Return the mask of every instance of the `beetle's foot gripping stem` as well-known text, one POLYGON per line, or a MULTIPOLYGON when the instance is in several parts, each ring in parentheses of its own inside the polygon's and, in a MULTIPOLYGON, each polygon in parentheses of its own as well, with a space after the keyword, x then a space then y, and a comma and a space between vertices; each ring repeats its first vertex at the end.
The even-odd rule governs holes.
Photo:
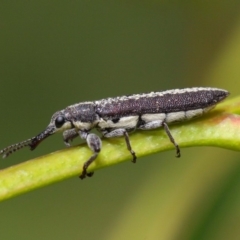
POLYGON ((80 176, 79 175, 80 179, 84 179, 86 176, 90 177, 94 174, 93 172, 89 172, 88 174, 87 170, 90 164, 96 159, 98 155, 101 150, 102 144, 101 139, 95 134, 91 133, 89 134, 85 132, 79 132, 81 138, 86 139, 86 141, 88 145, 88 147, 92 150, 93 154, 88 160, 84 163, 82 172, 80 176))
POLYGON ((163 126, 165 131, 168 136, 170 141, 172 142, 175 147, 176 151, 176 157, 179 158, 181 156, 180 149, 178 145, 175 141, 166 122, 163 122, 163 126))
POLYGON ((126 130, 124 133, 125 140, 127 147, 127 148, 130 152, 133 158, 132 161, 133 163, 137 163, 136 162, 137 157, 136 154, 132 149, 128 133, 127 132, 126 130))
POLYGON ((86 176, 90 177, 95 173, 93 172, 87 173, 87 170, 90 164, 97 158, 98 154, 99 153, 95 153, 95 154, 91 156, 89 160, 84 163, 82 172, 80 176, 79 177, 80 179, 84 179, 86 176))
POLYGON ((94 174, 94 172, 90 172, 86 174, 88 178, 89 177, 92 177, 94 174))
POLYGON ((104 137, 110 138, 115 137, 119 137, 124 136, 127 147, 127 148, 131 154, 133 158, 132 161, 134 163, 136 163, 137 156, 136 155, 131 146, 131 145, 128 133, 126 129, 122 128, 120 129, 113 129, 112 131, 108 132, 103 130, 102 132, 104 137))

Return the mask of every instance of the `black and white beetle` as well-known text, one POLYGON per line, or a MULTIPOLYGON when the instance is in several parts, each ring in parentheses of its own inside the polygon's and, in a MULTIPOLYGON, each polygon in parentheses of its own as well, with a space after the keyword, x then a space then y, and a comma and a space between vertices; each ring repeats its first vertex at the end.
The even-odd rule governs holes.
POLYGON ((128 133, 132 132, 137 129, 148 130, 163 127, 170 140, 174 145, 176 149, 176 156, 180 158, 180 150, 178 145, 175 141, 169 129, 168 124, 191 119, 200 116, 214 107, 218 103, 228 96, 229 92, 225 90, 213 88, 194 87, 196 88, 190 88, 170 90, 161 92, 153 92, 142 94, 138 94, 104 99, 97 101, 77 103, 55 113, 52 117, 50 123, 44 131, 34 137, 19 143, 7 147, 0 151, 4 158, 25 146, 29 146, 31 150, 35 149, 40 142, 49 136, 57 132, 63 131, 63 137, 65 145, 70 146, 69 141, 79 136, 86 141, 93 154, 84 164, 80 178, 82 179, 94 173, 87 173, 88 167, 97 157, 101 149, 101 139, 95 133, 90 133, 91 129, 96 128, 102 133, 104 137, 108 138, 124 136, 126 142, 127 148, 130 152, 133 158, 132 162, 136 162, 136 157, 135 153, 132 149, 128 133))

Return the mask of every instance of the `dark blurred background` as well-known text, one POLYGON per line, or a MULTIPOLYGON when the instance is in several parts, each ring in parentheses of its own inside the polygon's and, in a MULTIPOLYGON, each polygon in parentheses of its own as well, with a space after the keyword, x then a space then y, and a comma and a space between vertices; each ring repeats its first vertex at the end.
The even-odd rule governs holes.
MULTIPOLYGON (((1 111, 0 124, 0 149, 8 145, 31 137, 45 128, 54 112, 74 103, 126 94, 196 86, 210 86, 228 89, 233 97, 239 94, 240 80, 240 2, 236 0, 224 1, 140 1, 0 1, 0 107, 1 111)), ((5 240, 52 239, 62 240, 71 239, 125 240, 130 239, 168 240, 189 239, 240 239, 240 162, 239 153, 228 150, 206 147, 196 148, 182 149, 182 159, 176 160, 174 151, 166 152, 139 159, 137 165, 133 165, 129 162, 97 171, 93 178, 81 181, 76 177, 14 198, 0 203, 0 238, 5 240)), ((45 141, 34 151, 23 150, 0 163, 2 168, 63 148, 62 135, 56 135, 45 141)))

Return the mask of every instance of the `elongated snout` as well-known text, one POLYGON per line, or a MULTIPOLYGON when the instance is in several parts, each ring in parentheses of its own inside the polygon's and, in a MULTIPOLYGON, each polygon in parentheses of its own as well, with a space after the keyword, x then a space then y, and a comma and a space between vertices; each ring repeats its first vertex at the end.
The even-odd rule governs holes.
POLYGON ((47 127, 44 131, 34 137, 31 138, 26 140, 9 146, 5 148, 0 151, 0 156, 1 154, 3 158, 9 157, 8 156, 11 154, 25 147, 29 146, 31 150, 34 150, 38 145, 41 142, 49 136, 53 134, 55 131, 55 127, 47 127))

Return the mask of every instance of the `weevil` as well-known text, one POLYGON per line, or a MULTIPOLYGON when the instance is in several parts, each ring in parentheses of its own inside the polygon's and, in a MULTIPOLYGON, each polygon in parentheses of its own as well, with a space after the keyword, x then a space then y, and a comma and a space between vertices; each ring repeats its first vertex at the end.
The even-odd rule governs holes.
POLYGON ((92 176, 93 173, 87 171, 89 166, 97 157, 101 150, 102 144, 100 137, 90 131, 95 128, 102 133, 103 137, 109 138, 116 137, 124 137, 127 148, 132 156, 132 162, 136 162, 136 155, 130 143, 129 133, 139 129, 142 130, 149 130, 163 127, 169 139, 175 147, 176 151, 176 157, 180 157, 180 148, 172 135, 168 126, 169 124, 191 119, 202 115, 211 109, 218 103, 223 100, 229 95, 228 91, 222 89, 205 87, 196 87, 192 88, 178 89, 157 92, 153 92, 112 98, 108 98, 96 101, 82 102, 75 104, 54 113, 49 124, 45 130, 39 134, 31 138, 4 148, 0 153, 4 158, 8 156, 12 153, 24 147, 29 146, 32 151, 38 146, 38 144, 49 136, 57 132, 63 132, 63 139, 66 146, 70 146, 70 141, 79 136, 86 141, 88 146, 94 154, 84 163, 80 177, 82 180, 87 176, 92 176))

